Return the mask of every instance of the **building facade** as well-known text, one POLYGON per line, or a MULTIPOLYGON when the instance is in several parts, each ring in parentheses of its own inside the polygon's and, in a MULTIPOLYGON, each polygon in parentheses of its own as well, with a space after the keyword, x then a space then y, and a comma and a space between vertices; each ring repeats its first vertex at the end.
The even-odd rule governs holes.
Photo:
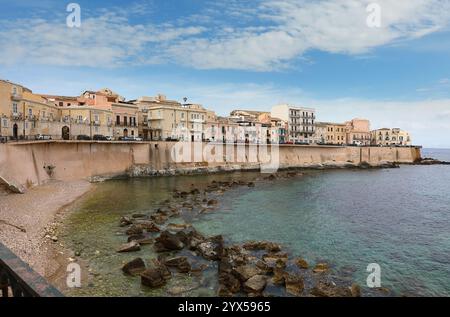
POLYGON ((285 104, 281 105, 273 106, 271 113, 272 116, 282 119, 288 123, 288 141, 295 143, 305 143, 310 144, 314 142, 315 126, 315 121, 316 117, 315 113, 315 109, 311 108, 296 107, 290 105, 285 104))
POLYGON ((346 144, 351 145, 367 146, 371 144, 370 121, 366 119, 355 118, 350 121, 346 122, 346 144))
POLYGON ((383 128, 371 131, 371 144, 379 146, 410 146, 412 144, 410 134, 406 131, 402 130, 399 128, 383 128))

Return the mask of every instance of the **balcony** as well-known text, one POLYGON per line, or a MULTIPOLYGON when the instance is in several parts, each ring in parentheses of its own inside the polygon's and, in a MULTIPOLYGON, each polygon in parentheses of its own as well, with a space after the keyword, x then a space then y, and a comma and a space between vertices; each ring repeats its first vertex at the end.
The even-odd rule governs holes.
POLYGON ((11 96, 11 100, 14 101, 18 101, 22 100, 23 95, 19 93, 12 93, 11 96))
POLYGON ((10 119, 13 121, 23 121, 24 119, 24 117, 22 113, 16 113, 12 112, 10 116, 10 119))

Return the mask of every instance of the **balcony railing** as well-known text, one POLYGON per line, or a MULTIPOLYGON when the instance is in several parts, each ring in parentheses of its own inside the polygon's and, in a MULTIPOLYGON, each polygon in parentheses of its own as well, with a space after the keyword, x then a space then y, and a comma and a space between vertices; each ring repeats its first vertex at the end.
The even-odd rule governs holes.
POLYGON ((12 93, 11 96, 11 100, 16 101, 20 101, 22 98, 23 97, 22 94, 18 93, 12 93))
POLYGON ((2 244, 0 242, 0 288, 2 297, 8 297, 11 295, 14 297, 63 297, 63 294, 50 284, 41 276, 31 269, 29 265, 25 263, 10 250, 2 244))

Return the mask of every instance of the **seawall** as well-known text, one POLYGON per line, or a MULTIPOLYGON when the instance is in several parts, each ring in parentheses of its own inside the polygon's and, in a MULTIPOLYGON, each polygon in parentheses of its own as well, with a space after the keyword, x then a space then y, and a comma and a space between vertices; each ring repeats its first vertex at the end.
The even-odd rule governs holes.
POLYGON ((375 166, 389 162, 404 163, 411 163, 421 157, 420 147, 355 147, 276 145, 267 147, 255 145, 219 145, 196 143, 181 144, 172 142, 112 142, 78 141, 42 141, 40 142, 29 142, 0 144, 0 177, 11 183, 24 186, 39 185, 51 179, 68 180, 91 179, 97 177, 112 177, 124 175, 136 176, 230 170, 257 169, 267 167, 291 168, 314 167, 350 167, 365 162, 375 166))

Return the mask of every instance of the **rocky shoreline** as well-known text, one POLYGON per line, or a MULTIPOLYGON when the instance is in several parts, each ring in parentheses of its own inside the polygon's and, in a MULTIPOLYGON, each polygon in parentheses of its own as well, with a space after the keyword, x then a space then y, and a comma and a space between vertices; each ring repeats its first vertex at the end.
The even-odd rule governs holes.
MULTIPOLYGON (((145 259, 138 257, 122 266, 123 273, 140 280, 141 286, 153 289, 163 288, 173 276, 184 275, 200 279, 206 270, 214 268, 218 287, 214 290, 216 296, 341 296, 356 297, 362 295, 361 287, 356 283, 333 276, 331 263, 321 262, 312 265, 302 258, 293 256, 279 244, 271 241, 249 241, 239 244, 228 243, 222 235, 206 237, 188 223, 179 223, 178 220, 216 211, 220 208, 220 196, 226 191, 243 187, 253 188, 262 182, 272 182, 282 179, 300 177, 304 175, 296 171, 287 171, 259 177, 253 181, 227 181, 223 182, 213 181, 205 188, 192 187, 184 190, 174 190, 172 199, 165 200, 163 206, 150 214, 132 214, 119 219, 119 226, 126 237, 124 244, 117 247, 117 253, 132 253, 145 248, 152 248, 158 254, 157 258, 145 259)), ((190 285, 167 290, 168 295, 183 295, 201 285, 195 282, 190 285)), ((380 290, 381 295, 386 296, 390 291, 380 290)))

